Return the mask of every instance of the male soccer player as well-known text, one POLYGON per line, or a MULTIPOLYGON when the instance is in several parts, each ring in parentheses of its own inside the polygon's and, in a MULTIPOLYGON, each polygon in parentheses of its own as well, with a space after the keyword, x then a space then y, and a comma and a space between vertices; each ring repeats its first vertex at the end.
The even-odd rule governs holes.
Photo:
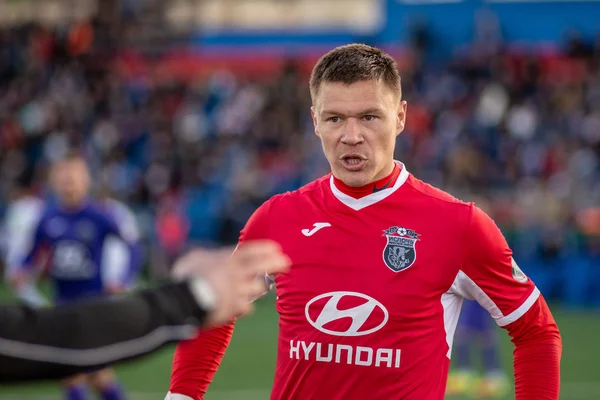
MULTIPOLYGON (((14 198, 7 210, 4 226, 6 241, 5 263, 7 267, 5 271, 5 276, 9 281, 16 272, 25 255, 31 248, 35 230, 38 225, 42 213, 45 209, 45 202, 37 196, 33 187, 33 169, 27 169, 20 178, 15 189, 14 198)), ((120 238, 111 236, 107 237, 103 245, 101 257, 102 263, 101 267, 103 284, 108 284, 112 281, 114 286, 120 286, 127 287, 133 284, 141 265, 140 258, 131 259, 132 255, 140 254, 138 243, 140 235, 135 216, 126 205, 112 198, 105 196, 98 203, 107 214, 111 216, 121 232, 125 232, 131 243, 126 243, 120 238)), ((20 284, 16 296, 27 305, 37 307, 51 304, 39 291, 32 280, 20 284)))
MULTIPOLYGON (((314 67, 310 82, 313 122, 332 173, 293 192, 272 197, 255 212, 241 232, 240 241, 267 237, 280 243, 292 262, 291 270, 275 277, 279 323, 278 354, 271 400, 439 400, 444 398, 453 337, 463 298, 475 299, 488 310, 498 325, 507 329, 515 345, 514 362, 517 400, 558 399, 561 339, 551 313, 535 285, 520 271, 502 234, 491 219, 472 203, 464 203, 410 175, 405 165, 393 159, 396 137, 403 131, 408 103, 401 100, 400 76, 393 58, 376 48, 355 44, 337 48, 324 55, 314 67)), ((220 362, 232 334, 232 325, 202 333, 196 340, 180 344, 174 357, 169 399, 201 399, 220 362)))
MULTIPOLYGON (((105 206, 94 203, 89 199, 90 181, 89 171, 83 158, 75 154, 71 154, 53 165, 51 172, 51 185, 57 197, 57 204, 49 207, 42 213, 34 235, 34 243, 22 262, 19 270, 13 270, 12 280, 17 289, 28 284, 32 270, 35 266, 34 258, 42 248, 49 253, 49 265, 48 274, 53 284, 57 303, 61 304, 103 294, 116 294, 126 289, 138 258, 135 248, 135 238, 128 236, 128 232, 121 230, 111 215, 107 213, 105 206), (123 270, 106 274, 102 269, 102 254, 105 242, 110 236, 119 238, 129 244, 131 250, 129 266, 123 270)), ((76 376, 66 381, 66 396, 68 400, 85 399, 87 395, 85 385, 88 380, 105 400, 115 400, 125 398, 112 371, 108 368, 99 368, 88 375, 76 376)))

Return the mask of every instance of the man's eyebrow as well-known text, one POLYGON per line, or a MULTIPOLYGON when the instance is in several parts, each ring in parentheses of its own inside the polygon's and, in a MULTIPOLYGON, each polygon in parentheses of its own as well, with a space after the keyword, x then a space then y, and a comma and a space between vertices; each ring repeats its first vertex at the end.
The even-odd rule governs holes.
MULTIPOLYGON (((360 115, 377 114, 378 114, 382 112, 381 108, 377 107, 372 107, 361 111, 356 114, 360 115)), ((334 110, 325 109, 320 112, 321 115, 337 115, 344 114, 344 113, 334 110)))

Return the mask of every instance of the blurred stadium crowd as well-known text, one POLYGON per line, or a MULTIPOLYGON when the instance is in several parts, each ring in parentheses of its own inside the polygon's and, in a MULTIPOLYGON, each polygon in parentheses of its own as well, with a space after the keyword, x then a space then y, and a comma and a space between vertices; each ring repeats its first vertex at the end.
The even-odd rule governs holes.
MULTIPOLYGON (((33 24, 0 30, 0 214, 20 184, 33 184, 42 196, 45 190, 47 165, 75 146, 85 153, 96 178, 96 190, 126 202, 137 213, 150 256, 158 249, 169 260, 191 243, 210 245, 233 243, 251 212, 272 194, 293 189, 329 171, 313 131, 306 73, 291 58, 277 75, 247 76, 222 70, 188 81, 147 77, 124 78, 111 62, 115 54, 109 50, 116 39, 98 25, 82 23, 54 32, 33 24)), ((416 177, 441 187, 465 200, 474 200, 491 214, 504 231, 523 269, 533 277, 545 296, 575 305, 600 303, 600 45, 573 41, 561 51, 507 51, 503 46, 475 45, 465 48, 444 64, 429 62, 417 46, 403 62, 403 96, 409 102, 407 128, 398 141, 397 156, 416 177)))

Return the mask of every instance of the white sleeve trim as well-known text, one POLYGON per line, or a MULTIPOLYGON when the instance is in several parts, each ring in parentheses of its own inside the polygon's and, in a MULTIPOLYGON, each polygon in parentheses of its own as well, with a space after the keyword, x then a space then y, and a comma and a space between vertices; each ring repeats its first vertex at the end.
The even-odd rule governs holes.
POLYGON ((516 310, 505 316, 499 308, 487 294, 467 275, 463 271, 459 271, 455 280, 450 290, 470 300, 475 300, 487 310, 501 328, 502 327, 516 321, 528 311, 538 298, 540 293, 536 286, 533 291, 525 301, 516 310))
POLYGON ((536 286, 533 291, 530 295, 521 306, 514 311, 508 315, 496 321, 499 326, 503 327, 517 320, 525 314, 532 306, 536 302, 540 295, 539 289, 536 286))
POLYGON ((164 400, 194 400, 190 397, 185 395, 168 392, 164 400))
POLYGON ((450 360, 453 345, 453 341, 455 334, 463 301, 463 297, 449 291, 441 295, 441 302, 444 314, 444 327, 446 334, 446 342, 448 346, 448 350, 446 355, 450 360))
POLYGON ((487 310, 496 321, 504 317, 501 311, 488 295, 467 275, 460 269, 452 286, 453 290, 463 297, 470 300, 475 300, 487 310))
POLYGON ((197 333, 197 327, 190 325, 183 325, 179 326, 162 326, 141 337, 109 345, 88 349, 75 349, 35 344, 8 339, 0 338, 0 354, 7 356, 28 360, 75 366, 90 366, 109 363, 126 358, 146 353, 155 349, 167 342, 186 340, 194 337, 197 333))

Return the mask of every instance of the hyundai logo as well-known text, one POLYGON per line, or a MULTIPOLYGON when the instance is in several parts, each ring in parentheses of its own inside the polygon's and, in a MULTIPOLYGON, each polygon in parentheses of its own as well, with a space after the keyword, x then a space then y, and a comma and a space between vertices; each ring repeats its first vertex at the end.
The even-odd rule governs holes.
POLYGON ((387 322, 389 318, 388 310, 378 301, 367 295, 355 292, 338 291, 322 294, 313 298, 306 304, 305 311, 305 315, 308 321, 313 327, 322 332, 330 335, 339 336, 361 336, 373 333, 381 329, 387 322), (340 303, 347 305, 341 309, 340 303), (332 323, 339 320, 338 324, 332 323), (345 323, 341 322, 345 319, 345 323))

